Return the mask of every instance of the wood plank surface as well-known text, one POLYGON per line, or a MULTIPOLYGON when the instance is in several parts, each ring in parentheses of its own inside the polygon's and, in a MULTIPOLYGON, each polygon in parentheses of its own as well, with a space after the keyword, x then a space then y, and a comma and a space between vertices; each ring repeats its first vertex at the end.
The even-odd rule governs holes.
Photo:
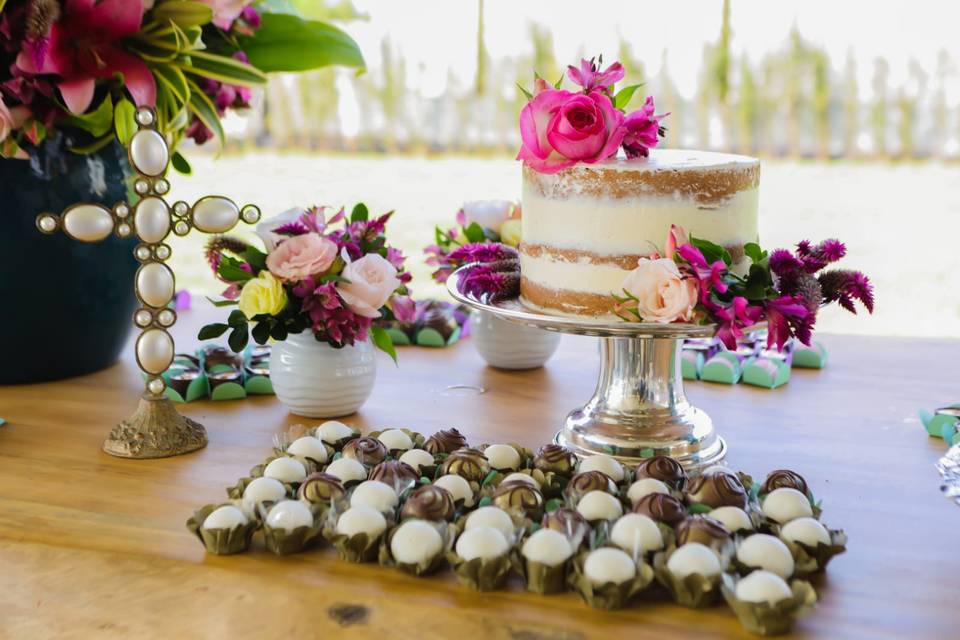
MULTIPOLYGON (((283 559, 266 552, 258 541, 252 552, 236 557, 209 557, 183 524, 197 506, 224 499, 224 489, 270 452, 272 436, 299 422, 272 397, 181 405, 182 412, 207 425, 211 445, 196 454, 154 461, 123 461, 100 452, 100 444, 110 427, 133 411, 140 388, 139 372, 129 357, 107 371, 63 382, 0 388, 0 415, 9 423, 0 429, 0 638, 244 638, 325 637, 561 639, 599 637, 619 638, 748 637, 726 606, 696 612, 658 601, 639 601, 627 610, 607 613, 590 610, 573 593, 546 597, 524 593, 515 582, 504 592, 479 594, 458 587, 451 573, 421 580, 373 565, 343 564, 328 546, 283 559)), ((775 390, 688 383, 690 399, 709 413, 730 446, 728 465, 760 477, 773 468, 791 468, 803 474, 824 506, 823 522, 848 532, 849 547, 814 584, 822 597, 816 613, 797 624, 796 637, 851 638, 948 638, 960 635, 960 555, 956 541, 960 511, 940 495, 934 463, 946 446, 924 435, 916 417, 917 408, 939 406, 960 396, 960 343, 951 341, 821 336, 832 358, 825 371, 794 371, 790 384, 775 390)), ((597 363, 595 340, 565 336, 559 352, 543 370, 513 373, 486 368, 469 340, 445 350, 403 348, 400 368, 381 358, 376 389, 368 404, 346 421, 365 430, 404 425, 426 434, 455 425, 474 443, 512 441, 534 447, 550 439, 567 412, 592 393, 597 363), (454 385, 483 387, 483 394, 448 389, 454 385)), ((209 312, 183 313, 176 331, 181 351, 195 344, 195 329, 209 312)))

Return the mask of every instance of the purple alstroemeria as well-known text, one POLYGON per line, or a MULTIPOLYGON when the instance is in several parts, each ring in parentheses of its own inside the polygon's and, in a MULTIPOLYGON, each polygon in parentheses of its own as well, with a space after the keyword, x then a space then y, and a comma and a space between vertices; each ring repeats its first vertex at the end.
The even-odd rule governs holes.
POLYGON ((768 334, 767 349, 776 344, 778 350, 782 350, 788 339, 793 335, 804 344, 809 344, 811 339, 813 326, 816 315, 810 313, 799 296, 780 296, 782 297, 765 302, 764 316, 767 322, 768 334))
POLYGON ((670 113, 656 114, 652 95, 648 96, 641 108, 627 115, 624 121, 624 126, 626 133, 622 142, 622 148, 628 158, 648 157, 650 149, 656 147, 660 138, 666 131, 660 126, 660 120, 666 117, 670 113))
POLYGON ((357 341, 362 341, 367 338, 372 319, 357 315, 348 308, 338 294, 334 282, 316 285, 310 280, 305 280, 293 288, 294 295, 302 299, 302 311, 308 315, 312 324, 312 330, 316 333, 324 336, 337 345, 352 345, 357 341))
POLYGON ((569 64, 567 74, 574 83, 582 87, 586 94, 595 89, 607 90, 610 86, 623 79, 625 75, 624 67, 618 62, 613 63, 604 70, 600 71, 594 59, 582 59, 579 68, 569 64))
POLYGON ((701 251, 696 247, 690 244, 684 244, 677 249, 677 253, 693 270, 701 285, 701 296, 707 296, 712 289, 721 294, 726 293, 728 289, 727 285, 723 281, 723 275, 729 270, 726 264, 721 259, 708 264, 701 251))
POLYGON ((396 319, 401 322, 414 322, 417 316, 417 305, 410 296, 395 296, 392 301, 392 311, 396 319))
POLYGON ((726 347, 731 350, 737 350, 737 340, 743 336, 743 329, 757 323, 763 316, 763 309, 757 306, 751 306, 746 298, 736 295, 729 305, 725 306, 716 305, 713 314, 717 320, 719 325, 717 332, 717 336, 726 347))

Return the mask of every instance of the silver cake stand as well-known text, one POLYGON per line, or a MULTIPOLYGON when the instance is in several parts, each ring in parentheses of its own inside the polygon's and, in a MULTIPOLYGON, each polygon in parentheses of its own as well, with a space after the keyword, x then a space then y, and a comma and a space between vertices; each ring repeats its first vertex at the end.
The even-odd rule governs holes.
POLYGON ((713 325, 636 323, 620 321, 595 321, 545 314, 527 307, 518 298, 490 303, 462 294, 458 287, 464 267, 453 273, 447 283, 448 292, 459 302, 511 322, 550 331, 600 338, 600 368, 596 389, 589 401, 569 413, 555 440, 582 457, 603 452, 629 464, 654 455, 669 455, 690 470, 718 463, 726 453, 726 444, 716 431, 708 415, 688 402, 684 392, 680 361, 682 341, 687 338, 711 337, 714 333, 713 325))

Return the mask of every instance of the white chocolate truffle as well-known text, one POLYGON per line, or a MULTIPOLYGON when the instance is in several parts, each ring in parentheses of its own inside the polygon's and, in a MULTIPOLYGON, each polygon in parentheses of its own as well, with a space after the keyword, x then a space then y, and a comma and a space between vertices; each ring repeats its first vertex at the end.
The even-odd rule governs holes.
POLYGON ((300 461, 290 457, 281 457, 273 460, 264 469, 263 476, 276 479, 282 482, 294 483, 303 481, 307 475, 305 466, 300 461))
POLYGON ((532 534, 525 542, 522 549, 522 554, 527 560, 540 563, 550 567, 556 566, 564 562, 572 556, 573 549, 569 540, 561 533, 553 529, 541 528, 532 534))
POLYGON ((273 505, 267 514, 266 525, 274 529, 282 529, 289 532, 299 527, 312 525, 314 521, 313 513, 308 505, 298 500, 283 500, 273 505))
POLYGON ((814 518, 810 517, 802 517, 790 521, 781 528, 780 535, 782 539, 792 542, 799 542, 812 547, 816 547, 818 543, 829 545, 831 541, 830 535, 826 528, 818 521, 814 518))
POLYGON ((462 558, 467 561, 479 558, 488 560, 504 556, 509 550, 510 546, 500 531, 493 527, 487 526, 477 526, 462 533, 456 543, 456 553, 462 558))
POLYGON ((541 487, 539 481, 531 475, 519 472, 507 474, 501 482, 501 484, 505 484, 509 482, 524 482, 539 490, 541 487))
POLYGON ((635 505, 642 498, 652 493, 670 494, 670 490, 664 482, 655 478, 643 478, 632 483, 628 490, 627 495, 631 503, 635 505))
POLYGON ((751 531, 754 530, 754 526, 748 514, 741 508, 734 506, 723 506, 714 509, 707 514, 721 522, 730 532, 735 532, 743 530, 751 531))
POLYGON ((252 514, 256 513, 257 506, 265 502, 275 502, 286 498, 287 494, 285 486, 278 480, 274 478, 260 477, 251 481, 244 490, 242 500, 243 508, 248 514, 252 514))
POLYGON ((616 459, 604 454, 595 454, 582 460, 579 467, 578 472, 581 473, 593 470, 601 471, 616 482, 622 481, 624 477, 624 468, 616 459))
POLYGON ((367 476, 366 468, 357 460, 350 458, 339 458, 333 462, 325 469, 325 473, 338 477, 342 482, 359 481, 365 480, 367 476))
POLYGON ((762 511, 765 516, 781 524, 800 517, 810 517, 813 513, 808 497, 801 492, 793 488, 783 487, 770 492, 764 499, 762 503, 762 511))
POLYGON ((322 441, 316 437, 308 436, 304 436, 297 439, 288 446, 287 453, 291 455, 309 458, 321 463, 325 463, 328 458, 328 452, 322 441))
POLYGON ((409 435, 400 429, 390 429, 384 431, 377 437, 390 451, 397 450, 407 451, 413 448, 414 444, 409 435))
POLYGON ((610 540, 616 545, 632 556, 635 550, 638 555, 663 548, 663 536, 655 521, 646 515, 634 513, 629 513, 617 519, 610 531, 610 540))
POLYGON ((721 572, 721 566, 716 553, 706 546, 700 543, 688 543, 676 549, 671 555, 667 562, 667 569, 677 578, 681 580, 692 574, 697 574, 708 578, 717 575, 721 572))
POLYGON ((744 539, 737 549, 736 555, 738 560, 747 566, 761 569, 772 572, 785 579, 790 577, 794 571, 794 560, 789 550, 781 540, 771 535, 765 534, 754 534, 744 539))
POLYGON ((435 464, 433 455, 422 449, 410 449, 404 453, 399 457, 399 461, 404 463, 419 471, 425 467, 429 467, 435 464))
POLYGON ((792 592, 789 586, 783 578, 769 571, 760 570, 752 572, 737 582, 735 589, 735 595, 737 599, 745 602, 774 604, 791 597, 792 592))
POLYGON ((386 529, 387 523, 382 513, 373 507, 365 506, 352 506, 339 516, 336 525, 336 533, 350 537, 364 533, 370 538, 375 538, 381 535, 386 529))
POLYGON ((584 495, 577 504, 577 510, 587 521, 606 520, 614 520, 620 517, 623 513, 622 506, 618 499, 604 491, 597 490, 593 490, 584 495))
POLYGON ((355 431, 344 423, 337 421, 327 421, 318 426, 315 430, 315 436, 328 444, 334 444, 344 439, 356 435, 355 431))
POLYGON ((217 508, 208 515, 202 524, 202 529, 233 529, 249 523, 247 517, 242 510, 235 506, 231 505, 225 505, 217 508))
POLYGON ((520 466, 521 458, 517 450, 512 446, 505 444, 492 444, 482 451, 493 469, 516 469, 520 466))
POLYGON ((434 526, 422 520, 411 519, 403 522, 393 534, 390 544, 391 552, 396 562, 407 564, 419 564, 429 561, 441 551, 443 546, 443 540, 440 534, 434 526))
POLYGON ((398 497, 396 491, 389 485, 383 482, 375 480, 367 480, 356 486, 351 495, 350 502, 350 507, 365 506, 371 507, 383 513, 391 512, 398 505, 398 497))
POLYGON ((596 587, 610 582, 620 584, 634 578, 636 574, 636 566, 632 558, 623 551, 619 549, 608 547, 601 547, 590 552, 585 559, 583 571, 588 580, 596 587))
POLYGON ((507 541, 512 541, 515 536, 515 526, 510 516, 501 508, 494 506, 484 506, 469 514, 466 521, 465 530, 469 530, 479 526, 488 526, 497 529, 504 537, 507 541))
POLYGON ((451 474, 447 474, 434 481, 433 484, 447 490, 452 496, 455 502, 459 500, 463 500, 466 507, 472 507, 475 501, 473 491, 468 481, 459 475, 451 474))

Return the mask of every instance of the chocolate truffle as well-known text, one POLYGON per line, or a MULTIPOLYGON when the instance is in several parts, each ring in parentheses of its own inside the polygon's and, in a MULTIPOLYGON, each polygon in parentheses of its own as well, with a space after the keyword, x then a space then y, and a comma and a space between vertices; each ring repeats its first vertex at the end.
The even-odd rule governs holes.
POLYGON ((410 449, 400 456, 399 461, 410 466, 419 472, 425 468, 433 466, 435 462, 433 455, 422 449, 410 449))
POLYGON ((743 509, 747 503, 747 493, 739 479, 731 472, 725 470, 707 474, 694 479, 689 483, 686 496, 688 503, 702 503, 714 508, 722 506, 735 506, 743 509))
POLYGON ((749 516, 744 510, 733 506, 724 506, 712 510, 707 515, 719 521, 730 531, 735 533, 742 530, 751 531, 755 528, 749 516))
POLYGON ((736 551, 736 557, 743 564, 749 567, 762 569, 776 574, 785 579, 789 578, 794 572, 794 560, 789 550, 781 540, 773 536, 765 534, 754 534, 742 540, 736 551))
POLYGON ((449 474, 439 477, 433 484, 447 490, 452 496, 455 502, 462 500, 464 505, 469 508, 473 506, 475 501, 474 493, 468 481, 459 475, 449 474))
POLYGON ((604 473, 615 482, 619 482, 623 480, 625 472, 623 466, 616 460, 610 456, 603 454, 596 454, 585 458, 580 462, 579 471, 582 473, 592 471, 599 471, 604 473))
POLYGON ((670 495, 658 493, 653 493, 643 497, 633 507, 632 511, 649 517, 656 521, 674 527, 688 516, 687 510, 679 500, 670 495))
POLYGON ((425 450, 434 455, 441 453, 451 453, 456 450, 467 446, 467 440, 456 428, 439 431, 428 438, 424 445, 425 450))
POLYGON ((588 522, 579 512, 574 509, 566 507, 560 507, 549 513, 545 514, 541 522, 541 526, 561 533, 571 537, 575 536, 580 529, 585 530, 589 528, 588 522))
POLYGON ((764 494, 769 493, 779 488, 792 488, 797 490, 806 495, 809 494, 808 486, 804 478, 795 472, 788 470, 776 470, 769 473, 760 488, 760 493, 764 494))
POLYGON ((402 493, 410 486, 416 483, 420 479, 420 474, 413 468, 409 465, 398 460, 386 460, 375 467, 370 471, 369 479, 383 482, 402 493))
POLYGON ((242 498, 242 504, 244 511, 248 514, 255 514, 259 505, 265 502, 273 502, 278 501, 287 497, 286 488, 280 481, 273 478, 263 477, 259 477, 251 481, 244 490, 242 498))
POLYGON ((636 504, 642 498, 652 493, 669 494, 670 489, 663 481, 650 477, 640 479, 631 484, 627 493, 628 498, 632 504, 636 504))
POLYGON ((295 440, 287 447, 286 452, 289 455, 297 456, 314 460, 320 463, 326 463, 329 455, 326 447, 320 439, 310 436, 304 436, 295 440))
POLYGON ((734 592, 737 599, 745 602, 774 604, 792 597, 792 590, 783 578, 768 571, 761 570, 752 572, 737 582, 734 592))
POLYGON ((369 467, 374 466, 384 461, 388 454, 387 447, 379 439, 368 437, 361 437, 350 441, 343 447, 343 457, 349 459, 353 459, 369 467))
POLYGON ((806 494, 792 488, 778 488, 766 495, 763 499, 761 507, 764 515, 775 522, 782 524, 801 517, 809 517, 813 515, 812 508, 806 494))
POLYGON ((315 430, 315 436, 324 442, 331 445, 336 444, 342 440, 355 436, 358 432, 340 421, 327 421, 318 426, 315 430))
POLYGON ((514 472, 504 477, 500 484, 503 485, 511 483, 525 483, 536 489, 540 490, 540 484, 536 478, 529 474, 518 472, 514 472))
POLYGON ((784 540, 791 542, 798 542, 807 545, 811 547, 815 547, 819 544, 829 545, 831 541, 830 535, 826 528, 818 521, 811 517, 802 517, 792 520, 784 525, 780 531, 780 537, 784 540))
POLYGON ((532 562, 537 562, 551 567, 556 566, 564 562, 572 556, 573 549, 567 537, 558 531, 544 528, 536 531, 526 540, 522 548, 522 556, 532 562))
POLYGON ((393 487, 383 482, 376 480, 367 480, 356 486, 351 494, 350 507, 368 506, 376 509, 382 513, 390 513, 398 505, 398 497, 393 487))
POLYGON ((291 483, 301 482, 307 477, 306 469, 300 461, 290 457, 279 457, 268 463, 263 472, 263 477, 273 478, 282 482, 291 483))
POLYGON ((344 483, 365 480, 367 476, 367 471, 363 464, 354 459, 344 457, 334 461, 327 466, 325 472, 338 478, 344 483))
POLYGON ((583 568, 584 576, 595 586, 601 586, 608 583, 620 584, 634 578, 636 574, 636 566, 632 558, 620 549, 608 547, 601 547, 590 552, 586 557, 583 568))
POLYGON ((731 538, 731 533, 722 523, 715 519, 704 515, 694 515, 683 520, 676 527, 676 536, 678 546, 693 542, 697 542, 709 546, 713 543, 722 543, 731 538))
POLYGON ((534 459, 534 467, 546 473, 551 472, 562 475, 569 475, 573 473, 576 467, 577 459, 574 453, 563 446, 555 444, 548 444, 541 447, 538 451, 534 459))
POLYGON ((718 575, 721 571, 721 566, 717 555, 708 547, 699 543, 688 543, 676 549, 670 556, 667 562, 667 569, 677 578, 681 580, 692 574, 697 574, 708 578, 718 575))
POLYGON ((313 512, 307 504, 298 500, 283 500, 273 505, 267 514, 266 525, 273 529, 280 529, 289 532, 300 527, 308 527, 312 525, 314 520, 313 512))
POLYGON ((637 555, 641 556, 647 552, 662 549, 664 545, 662 533, 656 523, 649 517, 634 513, 629 513, 619 518, 614 524, 610 532, 610 540, 614 544, 632 555, 636 551, 637 555))
POLYGON ((484 506, 469 514, 466 520, 465 529, 468 531, 479 526, 488 526, 496 529, 509 541, 513 540, 516 532, 514 523, 509 514, 501 508, 494 506, 484 506))
POLYGON ((454 498, 448 490, 435 484, 433 485, 423 485, 414 490, 407 499, 401 511, 401 518, 413 518, 434 521, 446 521, 453 518, 455 510, 454 498))
POLYGON ((506 554, 510 548, 509 543, 497 529, 489 526, 479 526, 462 533, 456 543, 456 553, 467 562, 477 558, 488 560, 498 558, 506 554))
POLYGON ((211 512, 204 520, 201 528, 210 530, 215 529, 233 529, 248 524, 248 519, 242 510, 232 505, 223 505, 211 512))
POLYGON ((521 464, 521 456, 515 447, 505 444, 491 444, 483 450, 483 454, 487 459, 491 468, 499 470, 516 470, 521 464))
POLYGON ((326 472, 320 472, 309 475, 298 489, 297 498, 313 504, 333 502, 345 496, 346 491, 339 477, 326 472))
POLYGON ((617 519, 623 514, 622 506, 618 499, 610 494, 599 490, 589 492, 583 496, 577 504, 577 510, 586 520, 591 521, 606 520, 608 521, 617 519))
POLYGON ((336 525, 336 533, 350 537, 364 533, 370 538, 375 538, 381 535, 386 529, 387 523, 382 513, 373 507, 365 506, 356 506, 348 509, 339 516, 336 525))
POLYGON ((443 538, 434 526, 422 520, 411 519, 402 523, 393 534, 390 541, 390 550, 396 562, 406 564, 422 564, 429 561, 440 553, 443 547, 443 538))
POLYGON ((635 476, 637 479, 646 478, 651 478, 659 480, 674 489, 681 490, 687 481, 687 476, 682 466, 675 459, 665 456, 658 455, 645 460, 638 465, 635 471, 635 476))
POLYGON ((452 474, 460 476, 467 480, 480 483, 490 471, 490 465, 483 453, 476 449, 470 448, 461 448, 450 454, 441 466, 441 473, 446 474, 452 474))
POLYGON ((605 474, 599 471, 589 471, 575 474, 568 483, 565 489, 565 494, 567 498, 575 503, 579 501, 583 496, 591 491, 599 490, 612 494, 617 494, 617 488, 613 481, 605 474))
POLYGON ((384 431, 377 437, 390 451, 401 450, 405 451, 413 448, 414 444, 409 435, 400 429, 389 429, 384 431))
POLYGON ((540 491, 525 482, 515 481, 501 483, 497 488, 492 499, 493 504, 508 511, 519 511, 534 521, 538 520, 542 517, 544 508, 544 500, 540 491))

